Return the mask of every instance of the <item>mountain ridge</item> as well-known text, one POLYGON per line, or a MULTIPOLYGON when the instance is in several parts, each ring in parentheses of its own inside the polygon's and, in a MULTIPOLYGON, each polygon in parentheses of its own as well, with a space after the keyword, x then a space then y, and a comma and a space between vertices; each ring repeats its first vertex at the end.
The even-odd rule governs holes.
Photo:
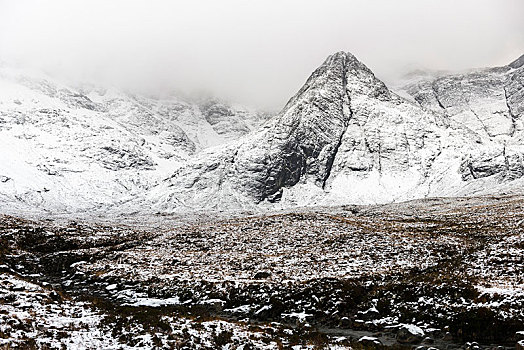
POLYGON ((2 182, 0 190, 5 202, 24 203, 31 207, 76 211, 83 210, 135 211, 148 210, 164 212, 203 209, 281 208, 294 206, 381 203, 437 196, 459 196, 521 190, 520 180, 524 173, 521 121, 524 68, 495 68, 451 76, 417 78, 403 87, 400 96, 390 89, 351 53, 341 51, 329 56, 310 76, 299 90, 273 118, 233 108, 213 99, 195 106, 178 99, 158 100, 92 88, 78 91, 30 80, 8 86, 0 110, 0 130, 15 144, 47 154, 43 163, 38 156, 24 155, 18 159, 12 146, 4 141, 9 158, 39 181, 36 187, 31 185, 31 179, 21 180, 1 169, 2 182), (82 205, 74 204, 74 196, 84 200, 82 205), (483 102, 470 108, 470 101, 483 102), (409 101, 401 95, 413 96, 409 101))
MULTIPOLYGON (((251 196, 259 203, 266 199, 270 202, 278 201, 284 196, 284 205, 341 204, 350 202, 365 203, 396 201, 431 196, 461 195, 471 193, 482 193, 485 181, 463 181, 468 179, 467 172, 474 168, 481 173, 482 165, 472 165, 467 153, 476 153, 479 143, 489 150, 496 148, 496 144, 446 116, 406 100, 390 91, 368 68, 349 53, 339 52, 329 57, 310 77, 298 92, 265 130, 250 136, 256 141, 238 145, 231 162, 221 162, 226 165, 239 160, 239 151, 241 164, 262 164, 246 171, 219 166, 203 167, 198 164, 186 172, 175 174, 171 179, 172 196, 183 202, 192 203, 191 192, 177 190, 190 188, 204 178, 206 184, 199 186, 209 192, 205 203, 213 202, 212 198, 224 198, 239 192, 251 196), (311 138, 318 148, 327 145, 328 161, 323 163, 317 158, 323 152, 307 153, 311 138), (328 111, 329 122, 340 121, 343 109, 347 110, 350 117, 338 124, 339 130, 332 126, 325 128, 326 119, 322 117, 322 111, 328 111), (309 132, 322 129, 337 130, 330 143, 309 132), (303 124, 307 125, 308 133, 295 134, 286 127, 296 130, 303 124), (267 144, 275 145, 275 139, 287 140, 280 148, 259 146, 267 144), (250 154, 244 149, 253 149, 259 153, 248 160, 250 154), (304 200, 310 193, 316 193, 322 199, 309 198, 304 200), (296 168, 282 170, 282 164, 290 164, 296 168), (220 180, 214 187, 213 171, 220 180), (264 184, 270 188, 269 197, 265 193, 264 184), (439 168, 432 174, 430 169, 436 164, 439 168), (190 183, 183 183, 186 178, 191 178, 190 183), (462 190, 463 184, 470 189, 462 190), (270 174, 263 173, 269 168, 270 174), (323 83, 315 85, 315 80, 323 83), (236 188, 234 182, 241 183, 236 188), (252 186, 259 183, 263 186, 252 186)), ((498 163, 487 167, 495 174, 502 171, 498 163)), ((219 162, 220 154, 210 157, 219 162)), ((473 180, 485 177, 474 175, 473 180)), ((224 205, 221 201, 214 209, 224 205)), ((492 178, 494 185, 499 180, 492 178)))

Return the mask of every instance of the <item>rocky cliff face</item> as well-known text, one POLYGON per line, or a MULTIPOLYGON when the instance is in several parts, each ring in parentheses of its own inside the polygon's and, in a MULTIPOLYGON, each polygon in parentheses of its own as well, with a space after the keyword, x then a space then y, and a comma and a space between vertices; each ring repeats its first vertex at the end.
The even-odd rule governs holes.
POLYGON ((465 155, 460 170, 463 180, 476 179, 496 175, 500 178, 510 180, 522 177, 524 170, 523 160, 524 128, 523 122, 524 102, 524 61, 523 56, 506 66, 494 68, 479 69, 461 74, 442 74, 435 77, 412 77, 413 81, 408 82, 402 89, 409 94, 423 107, 431 110, 461 124, 463 128, 471 129, 480 136, 480 144, 465 155))
MULTIPOLYGON (((504 86, 497 78, 508 73, 509 68, 493 69, 488 77, 470 76, 472 89, 465 90, 462 83, 452 79, 445 80, 451 86, 458 85, 455 90, 443 86, 431 88, 431 95, 423 89, 414 99, 422 102, 412 103, 390 91, 368 68, 349 53, 340 52, 329 57, 310 77, 305 84, 280 113, 260 130, 250 135, 233 145, 202 156, 179 170, 169 179, 161 197, 165 209, 176 204, 198 203, 218 207, 265 201, 280 201, 285 205, 296 205, 384 202, 430 196, 475 194, 498 185, 522 177, 520 144, 509 145, 498 140, 497 135, 513 136, 519 128, 505 103, 504 86), (479 109, 478 114, 485 113, 480 127, 471 120, 457 115, 470 113, 478 105, 465 103, 456 106, 451 102, 483 99, 489 108, 479 109), (447 92, 446 98, 438 95, 434 90, 447 92), (451 112, 445 112, 442 104, 448 104, 451 112)), ((521 93, 521 89, 517 89, 508 96, 521 93)))
POLYGON ((210 154, 205 154, 173 175, 169 181, 172 192, 169 196, 178 200, 182 197, 184 202, 191 198, 195 190, 201 193, 197 196, 213 197, 212 202, 224 200, 228 201, 228 194, 233 194, 233 198, 239 197, 247 197, 259 202, 263 200, 275 201, 279 199, 284 187, 291 187, 304 178, 308 178, 319 186, 323 186, 328 178, 342 136, 351 117, 348 96, 345 89, 347 68, 353 58, 344 54, 336 54, 328 58, 325 63, 314 72, 303 87, 287 104, 281 112, 258 131, 230 146, 210 154))

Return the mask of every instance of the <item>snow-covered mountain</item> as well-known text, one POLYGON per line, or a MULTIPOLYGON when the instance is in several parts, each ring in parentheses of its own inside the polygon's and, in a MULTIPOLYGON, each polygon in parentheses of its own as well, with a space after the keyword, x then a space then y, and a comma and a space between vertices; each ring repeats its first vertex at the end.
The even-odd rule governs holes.
POLYGON ((412 76, 410 81, 406 83, 402 90, 413 97, 420 105, 458 123, 465 129, 470 129, 480 137, 480 145, 468 154, 462 165, 464 180, 490 177, 494 175, 502 182, 506 182, 522 177, 524 173, 522 149, 524 141, 524 55, 507 66, 474 70, 460 74, 440 74, 436 76, 412 76))
POLYGON ((420 74, 411 74, 402 89, 424 107, 445 115, 471 129, 485 138, 497 140, 503 140, 508 136, 522 138, 523 127, 521 118, 524 114, 524 93, 522 86, 524 79, 524 55, 507 66, 474 70, 460 74, 450 74, 440 73, 435 76, 420 74))
POLYGON ((91 210, 119 204, 141 196, 178 167, 203 149, 225 143, 251 131, 266 119, 267 115, 211 98, 186 99, 175 96, 146 97, 114 89, 106 89, 89 86, 71 87, 43 75, 2 67, 0 71, 0 205, 8 209, 33 207, 53 211, 72 210, 91 210))
MULTIPOLYGON (((261 129, 251 134, 234 144, 202 154, 177 171, 167 183, 155 189, 157 196, 153 201, 165 210, 179 206, 237 207, 255 202, 273 202, 278 200, 284 206, 297 205, 363 203, 380 203, 432 196, 454 196, 520 190, 523 171, 522 156, 524 149, 521 139, 521 122, 516 112, 522 105, 522 86, 516 87, 524 69, 520 66, 485 70, 491 80, 502 79, 509 85, 507 95, 514 99, 508 102, 515 130, 501 138, 492 137, 462 119, 401 97, 388 89, 368 68, 349 53, 339 52, 329 57, 312 75, 281 112, 261 129)), ((484 123, 494 129, 501 128, 506 121, 496 117, 500 112, 497 85, 489 83, 472 82, 470 88, 455 89, 455 99, 459 100, 467 93, 486 98, 485 109, 492 112, 484 123)), ((442 88, 451 95, 453 90, 442 88)))
POLYGON ((397 95, 350 53, 339 52, 329 57, 309 78, 299 91, 276 116, 266 121, 266 115, 213 100, 193 101, 175 97, 153 98, 129 94, 116 90, 89 87, 73 88, 40 77, 28 77, 3 68, 0 77, 0 195, 2 206, 12 208, 37 207, 48 210, 142 210, 166 211, 196 209, 228 209, 304 205, 322 205, 356 203, 380 203, 432 196, 452 196, 521 191, 524 153, 522 116, 524 112, 524 70, 522 57, 506 67, 492 68, 451 75, 412 75, 397 95))

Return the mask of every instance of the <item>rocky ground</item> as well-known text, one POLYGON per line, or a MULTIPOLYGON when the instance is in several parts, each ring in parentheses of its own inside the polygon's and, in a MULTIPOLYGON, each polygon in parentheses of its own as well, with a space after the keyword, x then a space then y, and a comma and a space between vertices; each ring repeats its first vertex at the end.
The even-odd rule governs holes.
POLYGON ((503 197, 428 199, 397 204, 306 209, 259 215, 240 215, 236 217, 218 213, 180 217, 159 215, 146 218, 124 218, 118 223, 46 219, 30 220, 9 216, 0 216, 0 348, 237 348, 243 349, 274 348, 432 348, 513 348, 524 336, 524 197, 503 197))

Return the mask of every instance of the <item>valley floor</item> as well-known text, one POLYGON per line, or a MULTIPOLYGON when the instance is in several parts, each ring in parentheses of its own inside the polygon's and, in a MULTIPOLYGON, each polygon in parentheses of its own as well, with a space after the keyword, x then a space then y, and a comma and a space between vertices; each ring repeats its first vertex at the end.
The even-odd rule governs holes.
POLYGON ((513 348, 524 339, 524 197, 500 197, 429 199, 384 205, 305 209, 265 215, 227 217, 213 213, 181 217, 157 215, 146 218, 127 218, 119 223, 47 219, 31 220, 10 216, 0 216, 0 348, 75 348, 98 349, 160 348, 257 349, 292 348, 427 348, 513 348))

